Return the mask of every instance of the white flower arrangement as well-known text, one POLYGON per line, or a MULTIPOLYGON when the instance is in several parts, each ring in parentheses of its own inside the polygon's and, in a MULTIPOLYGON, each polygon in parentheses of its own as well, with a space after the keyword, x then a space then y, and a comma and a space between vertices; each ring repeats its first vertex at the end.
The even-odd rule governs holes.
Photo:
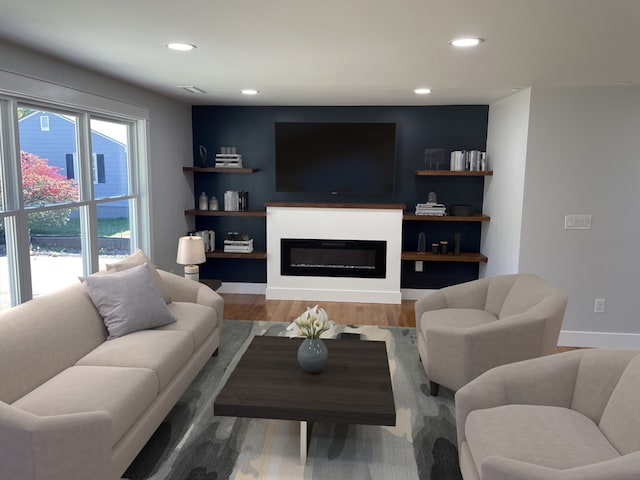
POLYGON ((307 307, 307 310, 293 321, 287 328, 290 337, 305 337, 311 339, 319 339, 324 332, 333 331, 335 326, 334 322, 329 320, 326 311, 317 305, 313 307, 307 307))

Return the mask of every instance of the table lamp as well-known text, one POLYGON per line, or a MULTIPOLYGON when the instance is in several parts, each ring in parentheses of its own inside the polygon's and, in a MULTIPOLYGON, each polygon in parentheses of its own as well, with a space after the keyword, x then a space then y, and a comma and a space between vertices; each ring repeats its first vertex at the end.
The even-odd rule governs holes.
POLYGON ((199 268, 197 264, 204 263, 206 259, 203 239, 198 236, 184 236, 179 238, 179 240, 176 263, 184 265, 184 277, 195 281, 199 281, 199 268))

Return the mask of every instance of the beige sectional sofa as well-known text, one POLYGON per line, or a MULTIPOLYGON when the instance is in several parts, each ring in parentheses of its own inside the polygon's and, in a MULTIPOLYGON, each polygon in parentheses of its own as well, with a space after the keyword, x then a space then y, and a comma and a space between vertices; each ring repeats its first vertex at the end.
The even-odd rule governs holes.
POLYGON ((199 371, 219 346, 223 314, 223 299, 205 285, 160 270, 156 270, 172 300, 167 306, 176 321, 154 329, 142 330, 109 340, 103 319, 83 285, 79 283, 40 297, 4 312, 0 316, 0 479, 29 480, 96 480, 119 479, 199 371))
POLYGON ((461 471, 465 480, 640 480, 640 351, 596 349, 586 349, 552 355, 494 368, 460 389, 455 395, 456 419, 461 471))

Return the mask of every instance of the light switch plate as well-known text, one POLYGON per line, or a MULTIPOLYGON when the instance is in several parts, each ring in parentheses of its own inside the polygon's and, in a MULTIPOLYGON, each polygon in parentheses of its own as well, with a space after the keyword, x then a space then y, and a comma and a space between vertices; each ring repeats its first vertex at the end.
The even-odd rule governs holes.
POLYGON ((564 229, 577 229, 582 230, 591 229, 591 223, 592 215, 565 215, 565 222, 564 229))

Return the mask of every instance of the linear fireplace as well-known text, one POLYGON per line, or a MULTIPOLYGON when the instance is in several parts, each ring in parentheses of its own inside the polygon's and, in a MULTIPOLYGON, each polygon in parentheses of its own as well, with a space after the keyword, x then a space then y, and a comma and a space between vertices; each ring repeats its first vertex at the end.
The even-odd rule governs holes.
POLYGON ((348 240, 326 239, 303 239, 281 238, 281 275, 298 276, 327 277, 378 278, 386 278, 387 242, 379 240, 348 240))
POLYGON ((402 224, 404 205, 388 204, 369 205, 363 204, 314 204, 273 203, 266 204, 267 216, 267 279, 266 298, 321 302, 326 301, 401 304, 400 284, 402 237, 402 224), (372 252, 369 244, 354 246, 351 242, 355 240, 374 242, 384 247, 382 252, 372 252), (311 239, 317 245, 293 244, 293 251, 286 254, 284 246, 289 240, 306 242, 311 239), (307 258, 307 252, 320 259, 307 258), (325 274, 319 274, 318 265, 325 274), (363 250, 357 254, 352 250, 363 250), (370 260, 373 254, 377 260, 370 260), (357 278, 353 270, 358 270, 357 278))

